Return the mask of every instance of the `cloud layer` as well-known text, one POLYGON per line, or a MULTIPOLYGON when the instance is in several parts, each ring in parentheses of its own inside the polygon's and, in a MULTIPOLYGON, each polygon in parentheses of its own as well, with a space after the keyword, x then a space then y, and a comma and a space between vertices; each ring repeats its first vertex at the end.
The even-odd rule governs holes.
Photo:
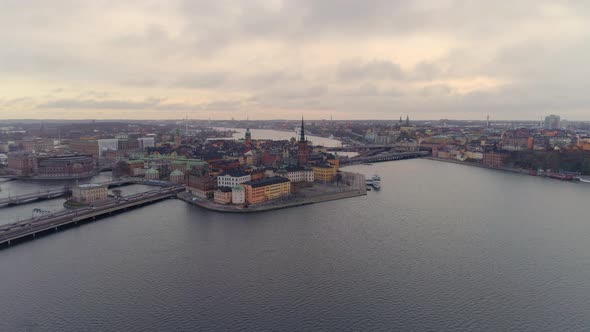
POLYGON ((139 1, 5 0, 0 15, 0 118, 179 118, 183 117, 224 119, 249 117, 255 119, 298 118, 302 114, 310 118, 359 119, 395 119, 405 113, 416 119, 462 118, 483 119, 487 115, 497 119, 537 119, 549 113, 558 113, 571 120, 590 120, 589 95, 586 91, 590 78, 587 62, 590 56, 590 8, 585 1, 470 1, 466 0, 414 1, 377 0, 371 1, 342 0, 158 1, 139 1))

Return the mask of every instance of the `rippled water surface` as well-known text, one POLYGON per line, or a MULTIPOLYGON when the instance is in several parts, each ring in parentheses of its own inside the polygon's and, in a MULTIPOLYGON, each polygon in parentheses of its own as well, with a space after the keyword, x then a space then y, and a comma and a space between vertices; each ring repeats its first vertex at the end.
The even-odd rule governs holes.
POLYGON ((79 331, 248 330, 388 330, 585 331, 590 327, 590 226, 588 204, 590 186, 424 160, 409 160, 349 168, 370 175, 377 172, 382 178, 382 190, 369 192, 368 196, 258 214, 228 215, 205 211, 177 200, 168 200, 37 239, 0 251, 0 330, 79 331))

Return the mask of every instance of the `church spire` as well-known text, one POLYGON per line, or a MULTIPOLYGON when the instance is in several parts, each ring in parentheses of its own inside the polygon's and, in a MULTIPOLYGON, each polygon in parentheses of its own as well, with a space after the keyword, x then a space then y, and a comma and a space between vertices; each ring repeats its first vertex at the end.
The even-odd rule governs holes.
POLYGON ((304 128, 304 124, 303 115, 302 117, 301 123, 300 140, 301 142, 305 141, 304 128))

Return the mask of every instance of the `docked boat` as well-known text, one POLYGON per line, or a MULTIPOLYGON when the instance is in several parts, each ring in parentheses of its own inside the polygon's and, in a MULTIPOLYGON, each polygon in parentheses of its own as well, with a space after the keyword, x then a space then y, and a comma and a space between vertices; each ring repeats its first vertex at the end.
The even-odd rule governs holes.
POLYGON ((590 177, 579 177, 579 181, 585 183, 589 183, 590 185, 590 177))
POLYGON ((568 181, 576 179, 575 178, 575 176, 576 174, 568 172, 561 172, 557 173, 550 173, 547 175, 551 178, 568 181))
POLYGON ((380 187, 380 182, 381 178, 377 175, 373 175, 373 177, 371 179, 372 184, 371 184, 375 189, 379 189, 380 187))

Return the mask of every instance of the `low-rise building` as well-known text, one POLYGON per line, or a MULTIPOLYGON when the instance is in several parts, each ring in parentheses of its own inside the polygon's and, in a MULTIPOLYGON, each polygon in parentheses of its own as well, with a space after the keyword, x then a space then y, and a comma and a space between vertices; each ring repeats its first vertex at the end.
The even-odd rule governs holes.
POLYGON ((108 199, 108 189, 106 186, 98 184, 82 184, 72 188, 72 201, 83 204, 90 204, 108 199))
POLYGON ((202 175, 198 175, 190 174, 188 180, 187 190, 191 192, 194 195, 200 198, 206 198, 210 195, 212 195, 215 188, 215 179, 211 176, 207 174, 202 175))
POLYGON ((149 168, 151 169, 146 170, 145 175, 145 179, 150 180, 160 180, 159 171, 153 168, 149 168))
POLYGON ((314 175, 314 180, 320 182, 332 182, 337 172, 337 169, 328 164, 319 164, 312 166, 312 167, 314 175))
POLYGON ((274 177, 255 181, 246 182, 242 184, 245 189, 246 201, 249 204, 253 204, 265 202, 289 195, 291 190, 291 183, 287 178, 281 177, 274 177))
POLYGON ((170 173, 169 177, 171 182, 175 183, 182 184, 185 182, 185 174, 181 171, 177 169, 170 173))
POLYGON ((251 180, 251 175, 245 172, 241 172, 235 171, 237 172, 229 172, 225 174, 217 176, 217 187, 233 187, 240 184, 251 180))
POLYGON ((233 187, 232 188, 232 194, 231 201, 232 199, 232 204, 244 204, 246 200, 245 190, 244 187, 240 186, 235 186, 233 187))
POLYGON ((39 178, 56 179, 62 178, 65 179, 82 178, 91 176, 97 173, 96 163, 94 161, 92 155, 61 155, 57 156, 38 156, 36 162, 35 176, 39 178))
POLYGON ((314 182, 314 172, 312 168, 307 168, 300 166, 294 166, 292 167, 288 167, 285 169, 286 173, 286 177, 288 178, 290 182, 294 183, 303 182, 314 182))
POLYGON ((218 187, 218 188, 214 193, 214 200, 216 203, 223 204, 230 204, 232 201, 232 189, 228 187, 218 187))
POLYGON ((487 166, 498 167, 503 166, 506 160, 509 156, 509 154, 504 152, 497 152, 491 151, 493 152, 487 152, 483 153, 483 164, 487 166))

